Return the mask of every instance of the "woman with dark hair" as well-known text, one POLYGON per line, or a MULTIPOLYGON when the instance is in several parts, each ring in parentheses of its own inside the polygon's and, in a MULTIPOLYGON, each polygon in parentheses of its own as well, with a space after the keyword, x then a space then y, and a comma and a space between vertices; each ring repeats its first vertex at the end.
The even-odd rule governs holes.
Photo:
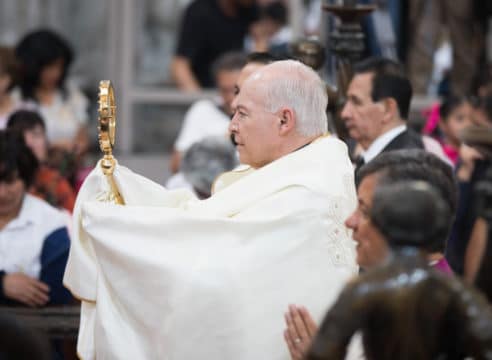
POLYGON ((394 248, 392 256, 380 267, 363 274, 347 285, 323 321, 305 359, 344 359, 348 344, 355 333, 361 332, 365 358, 382 360, 389 359, 462 359, 470 357, 477 359, 490 359, 492 348, 492 312, 485 298, 462 283, 458 278, 447 276, 427 266, 425 258, 420 250, 421 246, 435 241, 448 231, 449 208, 435 189, 425 182, 400 182, 377 188, 375 193, 373 208, 366 214, 377 230, 394 248))
POLYGON ((39 112, 45 120, 48 139, 51 146, 79 154, 85 153, 88 146, 88 138, 85 126, 88 118, 87 110, 88 102, 85 96, 72 84, 66 83, 66 77, 73 59, 73 51, 65 40, 57 34, 49 30, 39 30, 28 34, 20 41, 15 50, 20 66, 20 94, 16 93, 25 103, 27 107, 31 107, 39 112))
POLYGON ((61 285, 69 249, 69 239, 67 229, 65 225, 66 219, 62 213, 45 202, 26 193, 33 181, 38 165, 36 158, 17 133, 9 131, 0 131, 0 291, 0 304, 19 304, 34 307, 50 304, 65 304, 71 302, 71 294, 61 285))
POLYGON ((36 157, 40 164, 33 183, 29 190, 30 193, 44 200, 56 208, 65 209, 71 213, 75 203, 75 194, 73 189, 69 183, 58 170, 48 165, 46 130, 44 122, 40 115, 36 112, 25 110, 20 110, 13 113, 9 118, 7 124, 7 129, 14 131, 22 135, 26 144, 31 150, 36 157))

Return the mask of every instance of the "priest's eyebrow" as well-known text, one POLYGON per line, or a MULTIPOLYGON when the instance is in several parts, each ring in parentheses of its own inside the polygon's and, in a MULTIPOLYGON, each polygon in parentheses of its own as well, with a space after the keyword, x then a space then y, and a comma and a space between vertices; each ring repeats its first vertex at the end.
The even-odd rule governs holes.
POLYGON ((244 105, 240 104, 238 104, 234 110, 234 112, 241 111, 246 113, 250 113, 249 112, 248 108, 244 105))

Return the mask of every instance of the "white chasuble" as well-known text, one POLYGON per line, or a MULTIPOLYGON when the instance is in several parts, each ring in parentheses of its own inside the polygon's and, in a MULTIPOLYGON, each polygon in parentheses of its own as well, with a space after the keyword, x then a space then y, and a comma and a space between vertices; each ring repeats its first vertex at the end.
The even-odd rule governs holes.
POLYGON ((344 143, 332 137, 322 137, 309 145, 245 175, 227 186, 222 186, 210 199, 199 201, 186 191, 170 191, 120 166, 115 169, 114 178, 127 205, 122 206, 100 201, 107 190, 107 182, 98 166, 88 177, 79 194, 74 215, 74 236, 64 280, 65 285, 82 301, 81 327, 79 332, 78 351, 81 359, 212 359, 216 360, 289 359, 288 351, 283 338, 284 316, 289 304, 303 304, 319 322, 347 281, 357 273, 353 243, 343 221, 357 205, 352 168, 344 143))

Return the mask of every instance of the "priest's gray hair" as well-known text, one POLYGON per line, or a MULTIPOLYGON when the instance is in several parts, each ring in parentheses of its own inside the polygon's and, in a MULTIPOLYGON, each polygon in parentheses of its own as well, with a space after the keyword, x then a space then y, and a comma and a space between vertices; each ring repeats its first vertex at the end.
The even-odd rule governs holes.
POLYGON ((314 70, 298 61, 292 60, 284 60, 273 63, 258 71, 264 71, 268 68, 275 69, 275 74, 272 79, 267 81, 264 88, 266 93, 265 101, 268 111, 272 112, 276 112, 283 107, 289 107, 293 109, 295 113, 297 121, 297 131, 300 135, 308 137, 321 135, 327 132, 327 118, 326 111, 328 102, 328 98, 325 83, 314 70))
POLYGON ((181 165, 181 170, 185 178, 193 187, 193 188, 201 193, 210 196, 211 188, 214 181, 221 173, 232 170, 238 163, 236 152, 232 142, 227 138, 223 136, 211 136, 193 144, 185 153, 181 165))

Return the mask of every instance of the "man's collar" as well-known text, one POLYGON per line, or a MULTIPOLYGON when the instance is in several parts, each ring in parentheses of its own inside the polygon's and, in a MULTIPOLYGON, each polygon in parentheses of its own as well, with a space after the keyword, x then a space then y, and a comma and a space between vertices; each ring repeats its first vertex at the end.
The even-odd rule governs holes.
POLYGON ((38 223, 39 216, 32 201, 32 195, 25 193, 22 202, 21 208, 17 217, 10 221, 4 229, 10 229, 21 228, 26 226, 32 223, 38 223))
POLYGON ((376 157, 392 140, 405 131, 408 127, 404 124, 394 128, 379 136, 369 147, 366 151, 362 153, 363 158, 365 163, 367 163, 376 157))

